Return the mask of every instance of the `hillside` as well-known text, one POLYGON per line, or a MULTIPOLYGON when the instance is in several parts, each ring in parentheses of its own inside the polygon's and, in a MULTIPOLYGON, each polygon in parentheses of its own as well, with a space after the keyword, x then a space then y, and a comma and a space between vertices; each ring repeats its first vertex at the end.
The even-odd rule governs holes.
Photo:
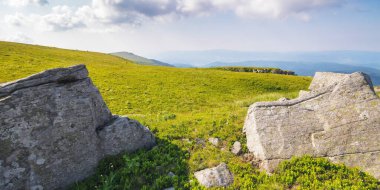
POLYGON ((221 162, 226 162, 233 173, 235 179, 231 189, 288 189, 292 187, 316 187, 341 189, 351 187, 367 189, 376 189, 377 180, 355 169, 349 169, 341 165, 334 165, 323 159, 312 159, 308 157, 292 160, 281 167, 275 175, 270 176, 260 171, 243 157, 237 157, 229 151, 233 143, 238 140, 243 144, 243 151, 247 152, 245 145, 245 136, 242 132, 242 128, 249 104, 259 101, 271 101, 284 97, 293 98, 297 96, 299 90, 306 89, 311 81, 310 77, 233 72, 210 69, 199 69, 191 68, 187 69, 139 65, 127 60, 106 54, 91 52, 67 50, 62 49, 5 42, 0 42, 0 83, 18 79, 50 68, 63 67, 79 64, 85 64, 89 70, 91 78, 100 91, 112 113, 127 116, 140 121, 154 132, 158 141, 158 146, 149 151, 140 151, 134 154, 126 154, 108 158, 101 163, 96 174, 84 181, 74 185, 72 189, 157 189, 161 190, 172 186, 176 189, 202 189, 196 181, 193 175, 195 171, 217 165, 221 162), (216 147, 207 142, 208 137, 217 137, 221 139, 220 147, 216 147), (316 170, 322 178, 317 178, 316 170), (174 178, 167 174, 174 173, 174 178), (309 167, 315 170, 309 172, 309 167), (294 177, 295 172, 299 177, 294 177), (309 176, 307 172, 314 174, 309 176))
POLYGON ((130 60, 136 63, 144 65, 161 66, 163 66, 174 67, 174 66, 167 63, 162 62, 157 60, 151 59, 150 59, 136 55, 132 53, 126 52, 118 52, 114 53, 111 53, 111 55, 114 55, 125 59, 130 60))
POLYGON ((314 76, 315 72, 329 72, 350 73, 357 72, 359 71, 364 72, 370 75, 372 80, 375 85, 380 85, 380 70, 374 68, 359 66, 347 65, 335 63, 322 63, 318 62, 314 63, 310 62, 297 62, 275 61, 246 61, 242 62, 233 62, 229 63, 225 62, 216 62, 205 65, 208 67, 234 66, 245 66, 268 67, 276 67, 285 70, 291 70, 302 76, 314 76))

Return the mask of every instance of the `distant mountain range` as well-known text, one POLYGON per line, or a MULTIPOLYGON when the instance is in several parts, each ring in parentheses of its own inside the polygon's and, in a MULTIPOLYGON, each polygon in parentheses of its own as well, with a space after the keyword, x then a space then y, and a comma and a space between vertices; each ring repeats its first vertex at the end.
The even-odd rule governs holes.
POLYGON ((162 66, 174 67, 173 65, 163 62, 154 59, 150 59, 140 56, 134 54, 129 52, 117 52, 115 53, 111 53, 111 55, 117 56, 125 59, 130 60, 136 63, 144 65, 162 66))
POLYGON ((295 62, 303 62, 326 63, 328 62, 349 65, 369 67, 380 69, 380 52, 366 51, 331 51, 309 52, 255 52, 243 51, 221 50, 206 50, 204 51, 176 51, 160 53, 153 56, 151 56, 163 61, 174 64, 175 63, 188 64, 200 67, 213 62, 232 62, 255 61, 272 61, 295 62))
POLYGON ((118 56, 135 62, 140 64, 149 65, 156 65, 163 66, 188 68, 195 67, 209 67, 232 66, 244 66, 267 67, 272 67, 279 68, 283 70, 290 70, 296 72, 296 74, 306 76, 314 76, 315 72, 335 72, 344 73, 363 72, 370 75, 375 86, 376 85, 380 85, 380 52, 352 51, 334 51, 312 52, 248 52, 224 50, 210 50, 206 51, 177 51, 162 53, 154 56, 155 58, 165 61, 163 62, 153 59, 149 59, 127 52, 122 52, 112 53, 112 55, 118 56))
POLYGON ((308 76, 314 76, 315 72, 335 72, 344 73, 363 72, 369 74, 371 78, 374 85, 380 85, 380 70, 373 68, 361 66, 349 65, 336 63, 310 62, 297 62, 275 61, 245 61, 241 62, 215 62, 205 65, 205 67, 209 67, 232 66, 244 66, 267 67, 272 67, 279 68, 285 70, 291 70, 295 72, 299 75, 308 76))

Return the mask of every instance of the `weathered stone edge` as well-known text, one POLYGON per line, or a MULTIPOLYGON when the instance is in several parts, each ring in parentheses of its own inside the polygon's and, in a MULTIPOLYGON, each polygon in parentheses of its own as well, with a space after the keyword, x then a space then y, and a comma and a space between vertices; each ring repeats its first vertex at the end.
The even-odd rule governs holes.
MULTIPOLYGON (((250 106, 249 110, 250 109, 265 107, 272 107, 287 106, 291 106, 310 100, 318 97, 322 95, 327 93, 332 92, 338 83, 334 83, 323 90, 312 91, 307 94, 306 94, 295 99, 293 99, 285 101, 263 102, 257 102, 250 106)), ((367 82, 371 90, 375 93, 373 85, 369 75, 366 74, 362 72, 356 72, 352 74, 358 74, 363 76, 365 81, 367 82)), ((327 72, 320 72, 323 73, 329 73, 327 72)), ((349 75, 345 75, 348 76, 353 75, 351 74, 349 75)))
POLYGON ((14 92, 21 89, 50 83, 59 82, 73 82, 79 80, 88 78, 88 71, 85 65, 81 64, 66 68, 59 68, 48 70, 32 75, 31 76, 14 81, 6 83, 0 84, 0 98, 9 95, 14 92))

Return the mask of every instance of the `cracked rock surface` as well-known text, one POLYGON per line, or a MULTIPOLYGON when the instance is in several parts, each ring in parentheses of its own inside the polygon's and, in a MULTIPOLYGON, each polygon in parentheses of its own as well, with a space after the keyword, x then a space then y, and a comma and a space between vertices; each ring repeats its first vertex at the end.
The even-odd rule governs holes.
POLYGON ((107 155, 114 155, 125 151, 130 152, 143 148, 149 148, 155 145, 155 139, 152 133, 138 122, 125 117, 113 116, 103 100, 98 90, 93 84, 84 65, 79 65, 68 68, 62 68, 49 70, 20 80, 0 85, 0 189, 61 189, 92 174, 99 161, 107 155))
POLYGON ((270 172, 277 166, 280 161, 296 156, 307 154, 317 157, 325 157, 335 162, 343 163, 349 166, 356 166, 380 179, 380 99, 375 93, 369 76, 363 73, 344 74, 330 73, 316 73, 308 92, 303 91, 297 99, 269 102, 259 102, 250 106, 244 127, 246 133, 248 149, 258 158, 262 160, 261 167, 270 172))

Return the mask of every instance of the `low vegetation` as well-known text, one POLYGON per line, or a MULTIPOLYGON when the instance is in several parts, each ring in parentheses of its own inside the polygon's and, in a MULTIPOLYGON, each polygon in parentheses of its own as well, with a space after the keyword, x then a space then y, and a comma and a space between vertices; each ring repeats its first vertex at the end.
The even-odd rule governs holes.
POLYGON ((237 72, 241 72, 266 73, 278 74, 291 75, 295 75, 295 72, 292 71, 282 70, 278 68, 274 68, 256 67, 213 67, 213 69, 223 70, 237 72))
MULTIPOLYGON (((341 189, 353 187, 357 189, 373 189, 380 188, 378 182, 372 177, 358 170, 339 165, 332 164, 324 159, 313 159, 307 156, 282 163, 274 175, 270 176, 260 171, 250 163, 232 154, 229 150, 234 142, 238 140, 245 144, 245 137, 242 133, 242 128, 248 107, 252 103, 259 101, 271 101, 284 97, 293 98, 297 96, 299 90, 306 89, 312 78, 294 76, 237 72, 228 72, 223 70, 207 69, 185 69, 137 65, 129 61, 109 55, 99 53, 69 50, 4 42, 0 42, 0 83, 18 79, 50 68, 63 67, 79 64, 86 64, 94 83, 99 89, 109 107, 114 114, 123 115, 136 119, 151 129, 157 137, 158 145, 151 150, 147 151, 142 150, 132 154, 124 154, 108 158, 101 162, 96 173, 82 182, 73 185, 72 189, 156 189, 160 190, 170 187, 177 189, 203 189, 192 176, 193 172, 209 167, 215 166, 222 162, 226 162, 235 177, 234 183, 228 189, 287 189, 292 188, 341 189), (206 141, 210 137, 219 137, 222 141, 220 147, 215 147, 206 141)), ((247 148, 243 147, 245 153, 247 148)))

